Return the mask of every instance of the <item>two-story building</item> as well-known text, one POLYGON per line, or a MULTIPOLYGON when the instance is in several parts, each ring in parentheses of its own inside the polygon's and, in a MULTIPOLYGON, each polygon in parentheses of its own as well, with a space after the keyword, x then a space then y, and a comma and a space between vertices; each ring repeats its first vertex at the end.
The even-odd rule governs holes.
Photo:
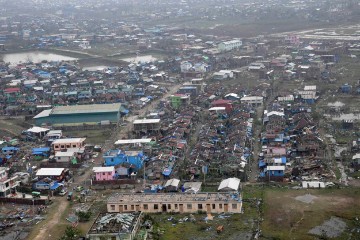
POLYGON ((9 177, 8 174, 9 168, 1 167, 0 168, 0 197, 6 197, 10 194, 15 192, 16 191, 16 187, 19 186, 20 181, 19 180, 18 176, 9 177))
POLYGON ((60 151, 62 151, 71 148, 80 148, 84 147, 84 143, 86 139, 87 138, 65 138, 63 139, 57 139, 52 142, 52 147, 55 152, 60 151))

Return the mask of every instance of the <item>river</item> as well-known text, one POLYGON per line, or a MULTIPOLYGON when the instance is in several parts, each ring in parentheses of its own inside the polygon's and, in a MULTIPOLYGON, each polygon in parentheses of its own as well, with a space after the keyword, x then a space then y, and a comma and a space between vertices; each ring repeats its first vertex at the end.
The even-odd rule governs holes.
POLYGON ((4 62, 14 64, 22 63, 26 62, 31 61, 34 63, 38 63, 45 60, 48 61, 66 61, 77 60, 77 58, 75 58, 59 54, 52 53, 41 51, 32 51, 28 52, 14 53, 3 54, 1 57, 4 62))

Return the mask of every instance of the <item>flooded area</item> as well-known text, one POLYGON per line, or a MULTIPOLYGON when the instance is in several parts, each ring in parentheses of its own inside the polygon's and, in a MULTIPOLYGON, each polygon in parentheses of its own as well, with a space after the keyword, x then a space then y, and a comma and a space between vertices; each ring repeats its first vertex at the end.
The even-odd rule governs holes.
POLYGON ((136 62, 134 63, 143 62, 152 62, 158 60, 157 58, 152 55, 145 55, 141 56, 137 56, 124 58, 121 58, 119 59, 127 62, 136 62))
POLYGON ((32 51, 28 52, 16 53, 2 54, 1 59, 5 62, 13 64, 28 62, 30 61, 34 63, 38 63, 45 60, 48 61, 66 61, 77 60, 77 58, 75 58, 59 54, 52 53, 40 51, 32 51))
POLYGON ((101 65, 99 66, 88 66, 81 68, 85 71, 103 71, 103 70, 108 68, 110 66, 101 65))

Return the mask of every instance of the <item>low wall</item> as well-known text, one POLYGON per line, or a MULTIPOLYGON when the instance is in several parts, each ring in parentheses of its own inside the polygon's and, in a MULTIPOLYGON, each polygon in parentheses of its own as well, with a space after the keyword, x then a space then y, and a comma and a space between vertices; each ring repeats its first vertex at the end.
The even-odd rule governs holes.
POLYGON ((13 203, 17 204, 32 205, 46 205, 50 202, 46 199, 38 199, 20 198, 8 198, 0 197, 0 202, 3 203, 13 203))

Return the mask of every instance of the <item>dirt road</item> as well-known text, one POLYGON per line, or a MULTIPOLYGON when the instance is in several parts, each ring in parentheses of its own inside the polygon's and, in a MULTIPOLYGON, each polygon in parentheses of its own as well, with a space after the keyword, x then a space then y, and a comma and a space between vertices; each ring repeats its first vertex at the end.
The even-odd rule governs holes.
MULTIPOLYGON (((56 209, 52 209, 53 211, 55 210, 56 212, 52 214, 51 218, 47 220, 43 226, 40 229, 36 236, 33 240, 47 240, 55 237, 56 238, 60 237, 58 236, 51 236, 51 229, 56 228, 56 226, 60 223, 62 214, 66 209, 69 203, 66 199, 67 198, 61 198, 59 202, 56 209)), ((55 206, 51 206, 49 207, 53 207, 55 206)))

